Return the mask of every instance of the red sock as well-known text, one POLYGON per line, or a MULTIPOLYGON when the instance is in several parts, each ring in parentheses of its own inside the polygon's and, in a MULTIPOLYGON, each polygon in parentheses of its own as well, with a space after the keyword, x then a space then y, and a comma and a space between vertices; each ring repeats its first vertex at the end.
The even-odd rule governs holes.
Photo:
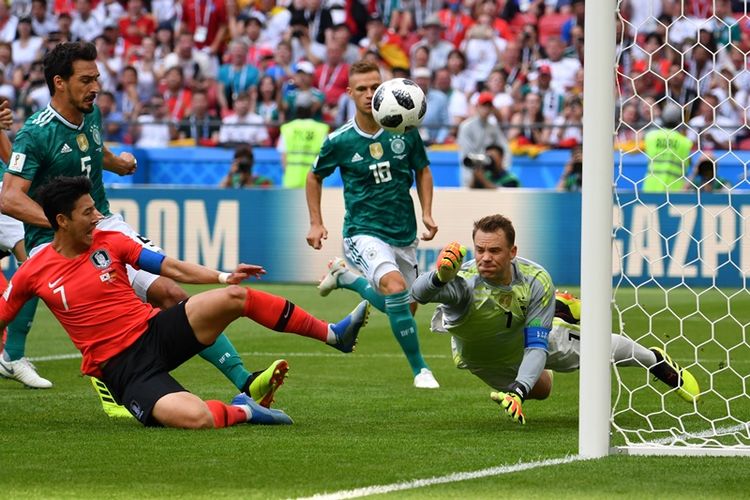
POLYGON ((319 320, 291 302, 281 297, 261 291, 246 288, 247 294, 243 312, 245 316, 266 327, 273 330, 294 333, 326 342, 328 337, 328 323, 319 320))
MULTIPOLYGON (((7 328, 4 328, 0 335, 0 352, 3 352, 7 336, 7 328)), ((0 287, 3 291, 7 288, 8 282, 4 275, 0 269, 0 287)))
POLYGON ((247 413, 240 407, 229 405, 217 400, 209 400, 205 402, 213 416, 215 428, 221 428, 235 425, 241 423, 245 423, 247 420, 247 413))

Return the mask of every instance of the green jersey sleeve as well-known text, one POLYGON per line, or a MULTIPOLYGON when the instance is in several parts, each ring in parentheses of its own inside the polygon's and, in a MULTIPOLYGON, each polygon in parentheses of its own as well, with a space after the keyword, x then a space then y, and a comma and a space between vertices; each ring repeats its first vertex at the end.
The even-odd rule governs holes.
POLYGON ((43 161, 44 148, 41 145, 45 143, 34 137, 33 128, 23 127, 19 132, 16 137, 13 144, 13 150, 7 167, 7 171, 12 174, 23 178, 27 180, 33 180, 43 161))
POLYGON ((313 173, 323 178, 330 176, 334 172, 338 165, 338 161, 334 153, 334 148, 329 136, 324 141, 318 156, 315 161, 312 168, 313 173))

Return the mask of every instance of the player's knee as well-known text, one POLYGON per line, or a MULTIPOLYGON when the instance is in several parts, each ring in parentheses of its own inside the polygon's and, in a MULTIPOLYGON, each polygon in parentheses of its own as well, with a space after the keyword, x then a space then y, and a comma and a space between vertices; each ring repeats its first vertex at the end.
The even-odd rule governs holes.
POLYGON ((214 427, 214 422, 212 414, 205 405, 202 408, 196 405, 185 409, 180 416, 180 428, 189 429, 208 429, 214 427))
POLYGON ((385 295, 390 295, 403 292, 408 288, 402 275, 398 271, 394 271, 386 274, 380 281, 380 291, 385 295))
POLYGON ((149 287, 148 294, 148 298, 150 303, 155 306, 164 309, 171 307, 188 298, 188 294, 174 281, 160 278, 149 287))
POLYGON ((223 289, 223 292, 226 296, 228 300, 239 303, 242 307, 247 299, 247 291, 244 287, 237 285, 229 285, 223 289))

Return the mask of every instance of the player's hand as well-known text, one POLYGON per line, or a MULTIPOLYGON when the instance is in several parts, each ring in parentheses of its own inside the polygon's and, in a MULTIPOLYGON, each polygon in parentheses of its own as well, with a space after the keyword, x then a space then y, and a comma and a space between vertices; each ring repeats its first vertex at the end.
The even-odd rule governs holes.
POLYGON ((13 113, 10 107, 7 98, 0 103, 0 129, 5 130, 10 130, 13 124, 14 120, 13 113))
POLYGON ((428 241, 432 240, 438 231, 438 227, 430 215, 423 215, 422 221, 427 230, 426 232, 422 233, 421 238, 424 241, 428 241))
POLYGON ((117 173, 122 176, 123 175, 130 175, 134 174, 137 168, 137 161, 135 157, 129 152, 121 152, 118 156, 122 161, 119 166, 117 173))
POLYGON ((324 225, 320 224, 312 224, 306 238, 307 243, 313 248, 317 250, 322 249, 322 240, 326 240, 328 236, 328 232, 324 225))
POLYGON ((237 266, 237 269, 228 276, 226 283, 229 284, 238 284, 250 277, 260 278, 262 275, 266 274, 266 270, 262 266, 249 264, 244 264, 242 263, 237 266))
POLYGON ((522 410, 522 399, 518 394, 511 392, 491 392, 490 396, 492 400, 499 404, 511 419, 523 425, 527 422, 522 410))
POLYGON ((455 278, 462 264, 463 260, 468 250, 458 242, 452 242, 442 249, 439 255, 436 263, 437 277, 443 283, 447 283, 455 278))

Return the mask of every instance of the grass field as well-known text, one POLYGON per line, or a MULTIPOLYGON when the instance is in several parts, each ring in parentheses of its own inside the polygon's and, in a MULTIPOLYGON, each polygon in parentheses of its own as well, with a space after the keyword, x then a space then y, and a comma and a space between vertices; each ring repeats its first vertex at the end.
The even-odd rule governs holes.
MULTIPOLYGON (((578 374, 556 374, 553 395, 546 401, 524 403, 528 424, 522 428, 506 419, 488 398, 489 388, 468 373, 452 368, 448 338, 427 332, 431 307, 423 307, 418 315, 423 351, 443 388, 433 392, 412 389, 410 371, 389 331, 386 316, 374 310, 355 353, 348 356, 306 338, 268 332, 244 319, 235 323, 228 333, 251 370, 261 368, 281 356, 290 361, 291 373, 275 402, 296 420, 290 427, 239 426, 223 430, 194 432, 143 428, 133 420, 109 419, 103 413, 87 379, 79 375, 80 360, 67 337, 42 304, 26 349, 43 375, 54 381, 56 387, 47 391, 31 391, 14 382, 0 380, 0 450, 0 492, 6 498, 291 498, 363 488, 395 498, 598 498, 607 497, 672 498, 740 498, 748 495, 747 458, 649 458, 617 456, 591 461, 576 461, 578 430, 578 374), (411 481, 440 477, 423 487, 406 489, 411 481)), ((725 318, 726 299, 705 296, 699 305, 707 318, 693 321, 696 333, 713 328, 714 334, 696 348, 677 343, 668 347, 677 361, 691 361, 697 351, 712 359, 722 354, 737 374, 714 382, 707 372, 695 373, 702 385, 714 384, 699 411, 720 416, 724 399, 748 373, 747 342, 741 350, 719 350, 724 323, 730 340, 748 323, 750 308, 745 307, 734 322, 725 318)), ((333 320, 348 312, 359 300, 349 292, 335 292, 326 299, 318 297, 313 286, 266 286, 262 288, 284 295, 323 318, 333 320)), ((212 367, 196 357, 174 373, 183 384, 201 397, 228 401, 237 391, 212 367)), ((655 295, 648 300, 649 307, 626 310, 628 331, 648 331, 649 321, 657 320, 653 335, 663 340, 679 328, 680 318, 658 313, 661 307, 655 295)), ((747 396, 740 387, 731 414, 748 419, 747 396)), ((676 415, 692 409, 673 394, 666 396, 665 406, 676 415)), ((682 315, 696 299, 686 292, 670 302, 682 315)), ((635 399, 649 408, 658 406, 661 395, 651 390, 635 399)), ((645 377, 640 369, 627 369, 625 384, 636 388, 645 377)))

